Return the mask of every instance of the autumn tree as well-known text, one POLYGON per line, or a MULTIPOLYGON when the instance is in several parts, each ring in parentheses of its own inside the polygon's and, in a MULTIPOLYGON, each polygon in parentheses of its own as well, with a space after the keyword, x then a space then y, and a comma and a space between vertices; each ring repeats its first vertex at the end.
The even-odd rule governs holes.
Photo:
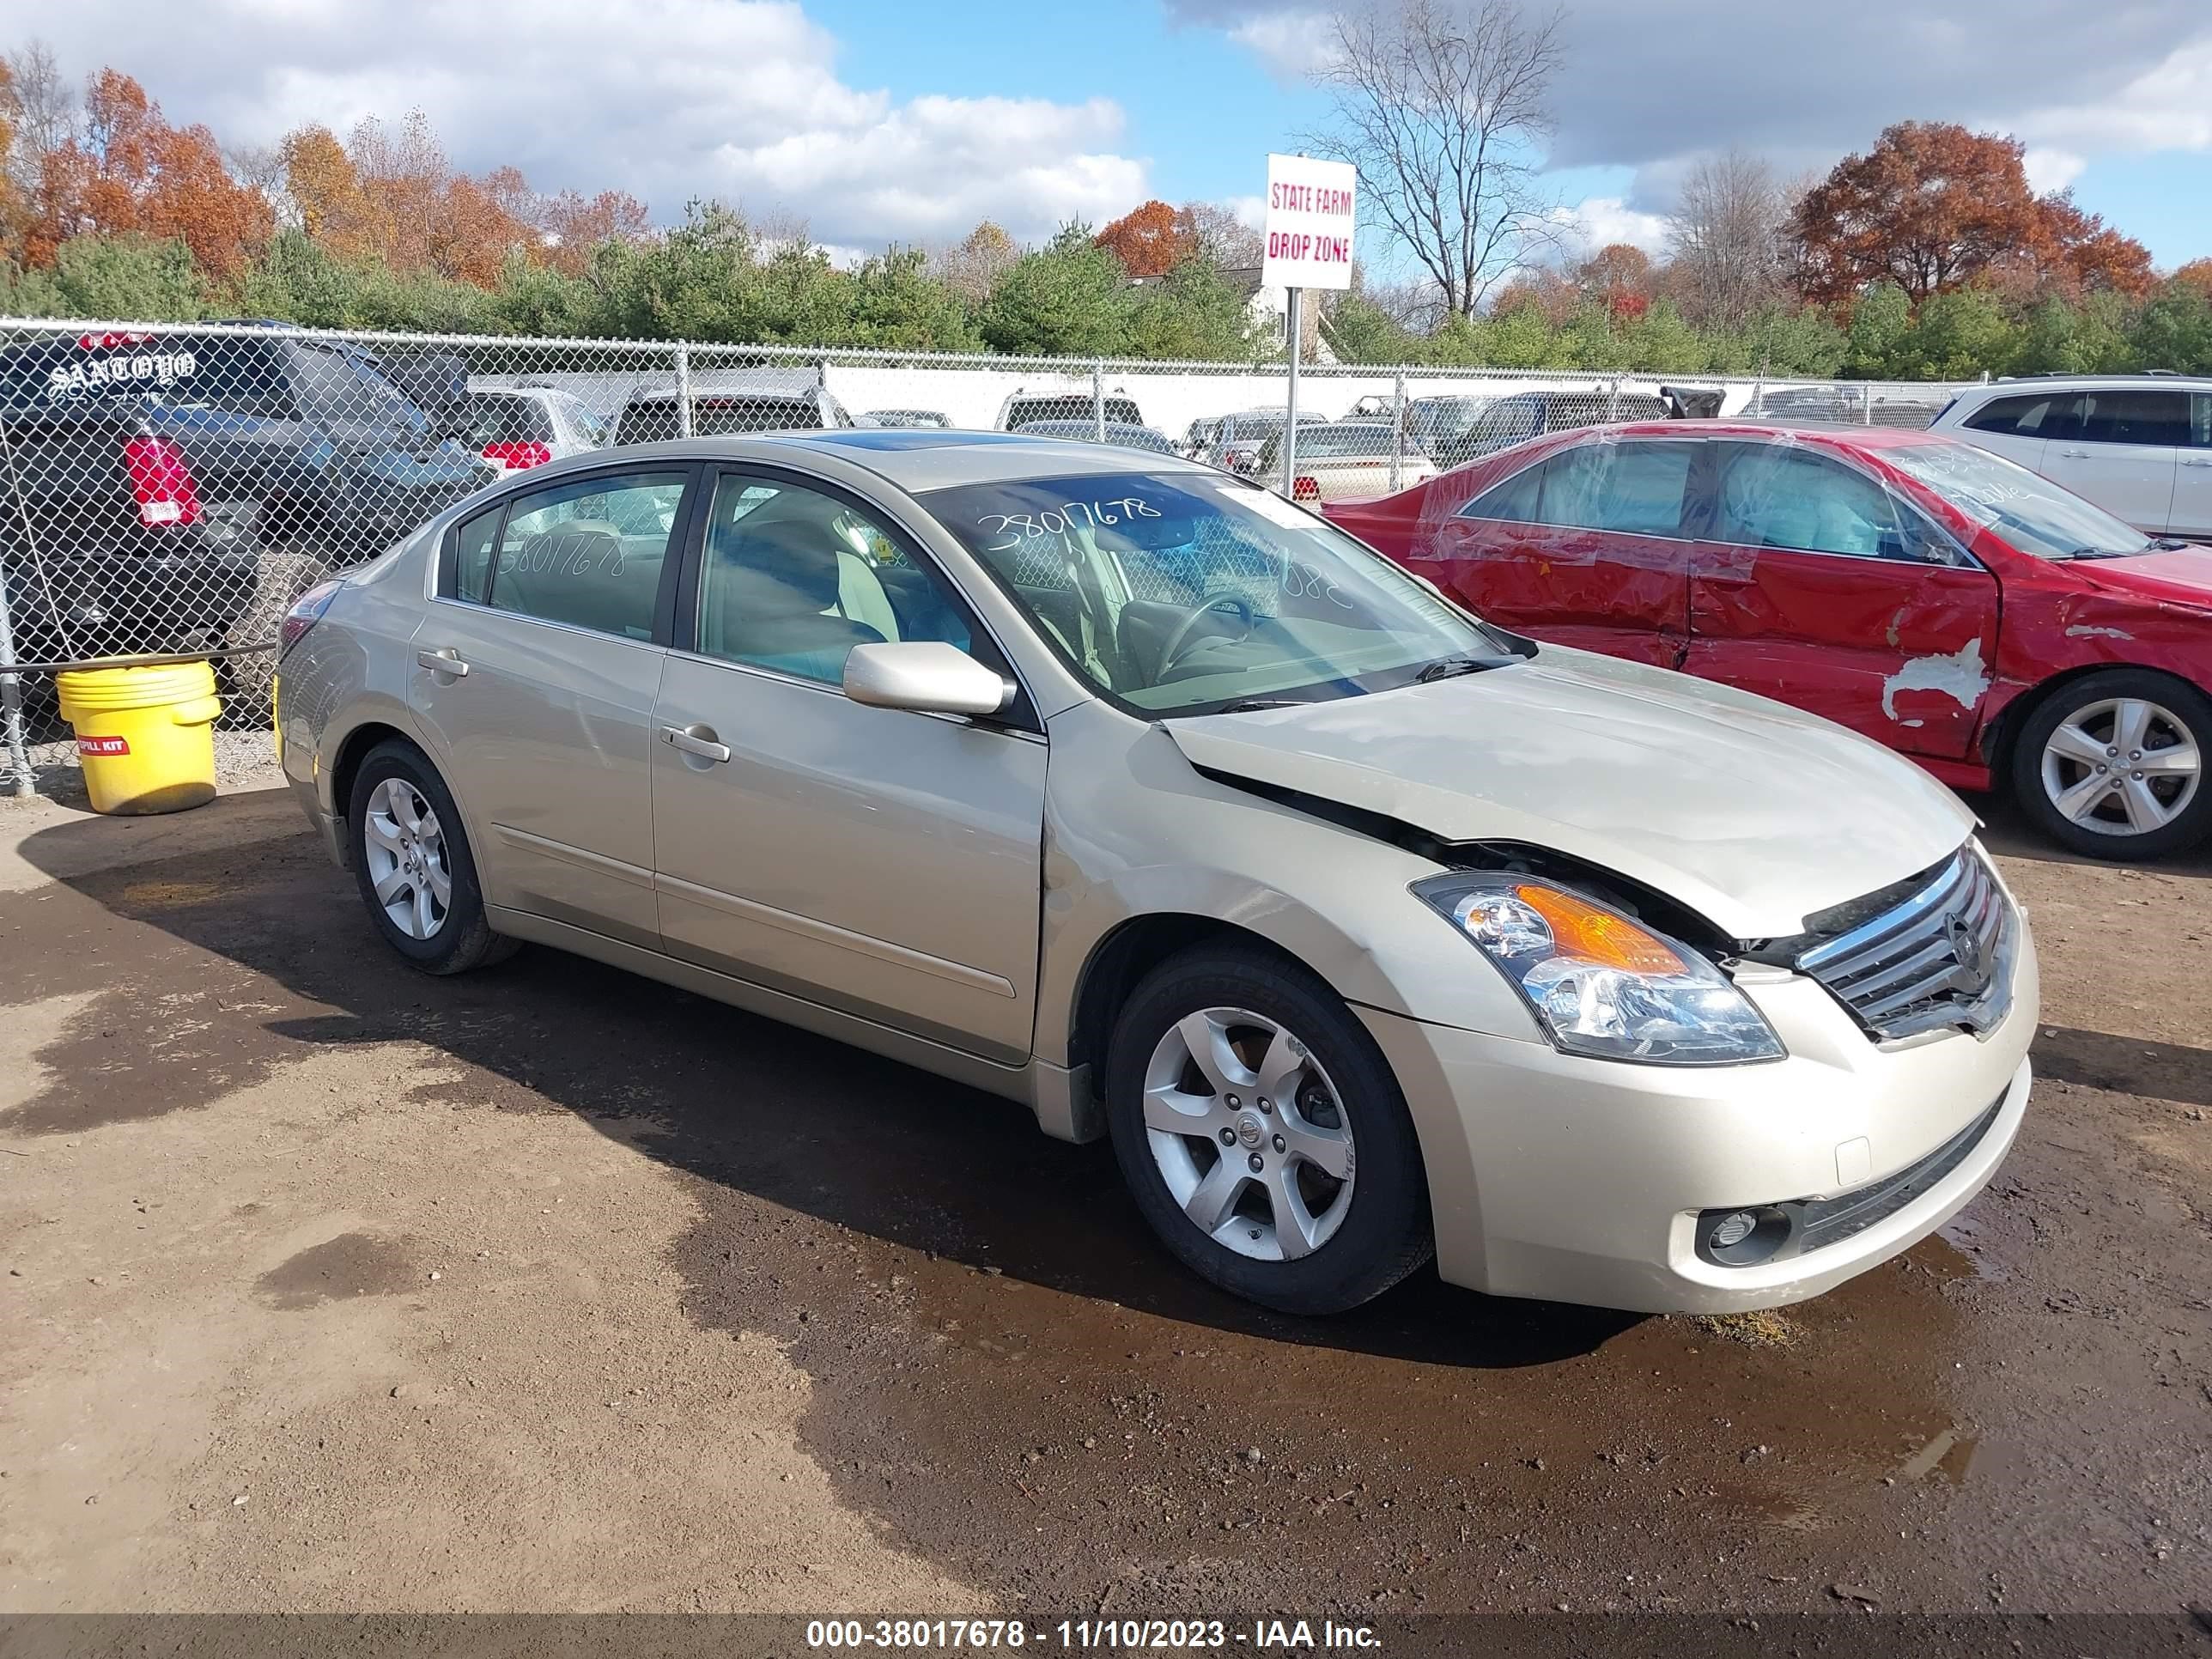
POLYGON ((268 237, 273 225, 269 204, 260 193, 233 179, 213 134, 205 126, 172 127, 134 78, 105 68, 90 79, 84 98, 82 137, 70 137, 43 156, 27 251, 36 263, 49 263, 63 241, 77 234, 136 235, 184 243, 203 271, 221 279, 239 272, 268 237))
POLYGON ((1195 251, 1224 271, 1259 268, 1263 264, 1264 238, 1261 230, 1240 220, 1233 210, 1223 204, 1200 201, 1186 204, 1177 213, 1187 224, 1195 251))
POLYGON ((298 227, 307 238, 335 258, 354 258, 368 252, 368 213, 358 176, 349 156, 335 135, 322 125, 307 125, 289 134, 280 146, 286 191, 298 227))
POLYGON ((605 191, 587 199, 571 189, 551 198, 539 205, 536 223, 545 237, 544 262, 567 276, 580 276, 588 270, 593 250, 609 241, 634 242, 646 236, 651 226, 646 204, 624 191, 605 191))
POLYGON ((1115 254, 1131 277, 1153 278, 1165 275, 1196 251, 1195 228, 1185 215, 1164 202, 1153 198, 1103 227, 1096 239, 1096 245, 1115 254))
POLYGON ((2172 284, 2183 284, 2195 289, 2209 299, 2212 299, 2212 258, 2201 258, 2181 265, 2172 274, 2169 281, 2172 284))
POLYGON ((1652 300, 1654 273, 1651 259, 1639 248, 1626 243, 1612 243, 1601 248, 1576 267, 1573 279, 1585 298, 1600 307, 1616 321, 1632 322, 1644 315, 1652 300))
POLYGON ((2027 180, 2019 140, 1970 131, 1956 124, 1905 122, 1887 128, 1869 154, 1848 157, 1801 200, 1788 227, 1798 283, 1807 297, 1826 303, 1846 303, 1871 282, 1895 282, 1916 307, 1930 296, 2024 267, 2071 295, 2096 291, 2146 293, 2154 283, 2148 251, 2075 206, 2064 192, 2038 198, 2027 180))
POLYGON ((971 306, 981 307, 1000 282, 1021 258, 1021 251, 1005 228, 986 219, 957 244, 940 251, 931 262, 933 272, 971 306))

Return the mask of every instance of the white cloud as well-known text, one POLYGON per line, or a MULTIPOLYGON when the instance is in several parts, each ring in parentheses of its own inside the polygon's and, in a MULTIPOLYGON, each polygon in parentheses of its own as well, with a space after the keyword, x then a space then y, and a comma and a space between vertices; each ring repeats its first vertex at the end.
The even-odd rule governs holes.
POLYGON ((2020 131, 2033 140, 2092 150, 2147 152, 2156 149, 2212 149, 2212 40, 2179 47, 2109 97, 2036 109, 2021 119, 2020 131))
POLYGON ((2087 159, 2070 151, 2054 148, 2028 147, 2022 156, 2023 167, 2029 186, 2039 195, 2065 190, 2087 168, 2087 159))
POLYGON ((1555 208, 1545 218, 1560 239, 1562 252, 1573 260, 1585 258, 1601 248, 1616 243, 1626 243, 1655 255, 1664 251, 1668 228, 1667 216, 1632 209, 1620 197, 1592 197, 1572 207, 1555 208))
POLYGON ((204 120, 228 143, 266 143, 308 120, 344 131, 367 114, 395 122, 412 106, 424 109, 457 165, 473 172, 513 162, 540 189, 627 190, 648 202, 657 222, 673 222, 690 197, 710 197, 804 219, 816 236, 851 246, 957 237, 988 216, 1024 240, 1042 237, 1070 216, 1103 222, 1146 198, 1147 164, 1121 152, 1125 116, 1112 100, 923 96, 903 101, 844 82, 836 72, 836 40, 789 0, 607 0, 533 8, 521 25, 513 8, 425 0, 340 4, 337 0, 211 0, 187 7, 157 0, 82 0, 40 19, 40 29, 72 74, 112 61, 138 74, 173 120, 204 120))
POLYGON ((1265 12, 1247 17, 1229 28, 1230 37, 1252 52, 1275 76, 1286 80, 1298 80, 1330 62, 1335 55, 1328 13, 1306 9, 1293 9, 1282 12, 1265 12))

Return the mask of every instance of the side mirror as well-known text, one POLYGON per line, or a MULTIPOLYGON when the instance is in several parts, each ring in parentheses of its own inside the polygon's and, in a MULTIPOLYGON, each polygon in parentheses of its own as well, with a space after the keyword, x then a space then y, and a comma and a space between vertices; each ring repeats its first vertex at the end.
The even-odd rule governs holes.
POLYGON ((1017 691, 1010 683, 958 647, 939 641, 856 645, 847 656, 842 679, 843 694, 854 702, 874 707, 968 716, 988 716, 1002 712, 1013 700, 1017 691))

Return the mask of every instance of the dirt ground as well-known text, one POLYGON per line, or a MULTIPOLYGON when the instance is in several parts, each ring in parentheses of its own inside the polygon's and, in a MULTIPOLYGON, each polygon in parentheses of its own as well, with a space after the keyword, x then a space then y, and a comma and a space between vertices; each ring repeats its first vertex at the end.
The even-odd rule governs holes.
POLYGON ((1992 836, 2038 929, 2046 987, 2038 1089, 2024 1136, 1995 1183, 1946 1234, 1820 1301, 1781 1316, 1710 1324, 1494 1301, 1419 1278, 1350 1319, 1310 1323, 1254 1312, 1178 1273, 1121 1194, 1108 1152, 1047 1141, 1017 1109, 842 1048, 545 950, 459 981, 419 978, 392 958, 284 798, 249 793, 179 818, 131 823, 0 802, 0 1611, 589 1609, 1108 1613, 1271 1608, 1361 1616, 1479 1609, 2179 1611, 2212 1587, 2211 860, 2139 872, 2061 861, 1999 822, 1992 836))

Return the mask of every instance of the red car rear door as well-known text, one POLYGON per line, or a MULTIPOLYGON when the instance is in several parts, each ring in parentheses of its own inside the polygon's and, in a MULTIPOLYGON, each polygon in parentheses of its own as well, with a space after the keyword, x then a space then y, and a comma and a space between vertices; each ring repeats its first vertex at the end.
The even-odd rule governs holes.
POLYGON ((1976 732, 1996 653, 2000 603, 1996 580, 1878 479, 1818 450, 1785 439, 1716 442, 1698 492, 1706 521, 1692 562, 1687 672, 1807 709, 1906 752, 1948 759, 1965 759, 1976 732))
POLYGON ((1486 618, 1540 640, 1668 667, 1678 666, 1687 636, 1691 544, 1682 525, 1693 459, 1704 445, 1692 439, 1617 440, 1594 437, 1520 471, 1414 538, 1418 568, 1486 618))

